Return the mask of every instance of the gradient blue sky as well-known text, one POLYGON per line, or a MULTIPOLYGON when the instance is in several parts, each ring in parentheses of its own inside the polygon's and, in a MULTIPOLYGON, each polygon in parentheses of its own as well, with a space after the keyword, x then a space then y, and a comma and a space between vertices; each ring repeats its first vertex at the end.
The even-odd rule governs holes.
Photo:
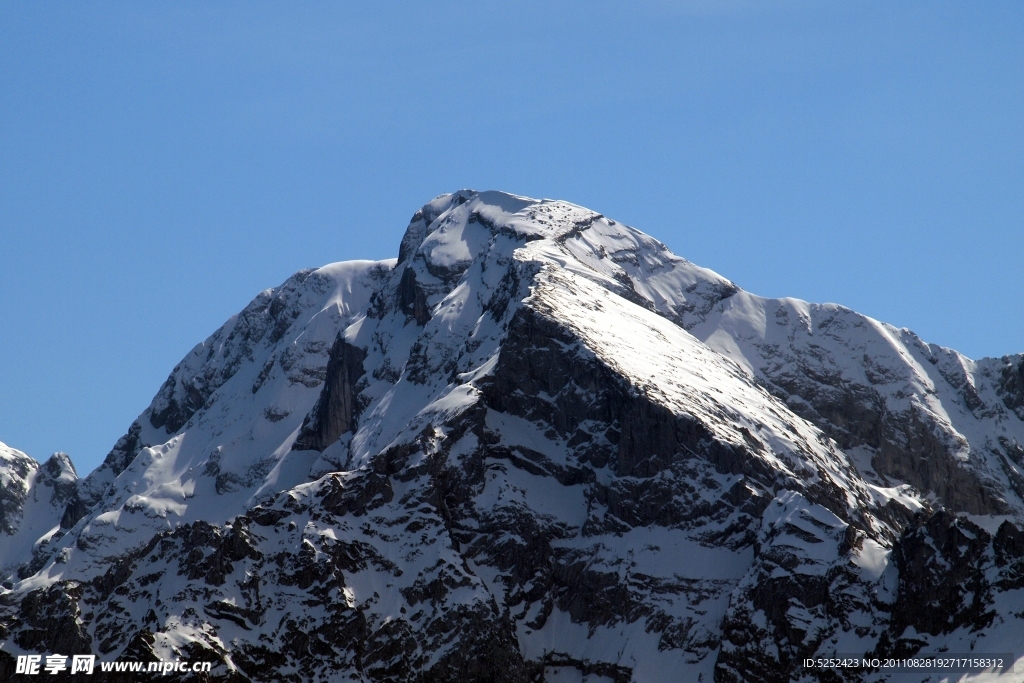
POLYGON ((638 0, 630 2, 119 3, 9 2, 0 3, 0 440, 42 459, 59 448, 70 453, 83 474, 94 467, 148 402, 177 360, 259 292, 299 269, 344 259, 393 257, 409 216, 430 197, 460 188, 495 189, 577 202, 650 233, 684 256, 759 294, 838 302, 975 357, 1024 351, 1024 2, 773 2, 638 0))

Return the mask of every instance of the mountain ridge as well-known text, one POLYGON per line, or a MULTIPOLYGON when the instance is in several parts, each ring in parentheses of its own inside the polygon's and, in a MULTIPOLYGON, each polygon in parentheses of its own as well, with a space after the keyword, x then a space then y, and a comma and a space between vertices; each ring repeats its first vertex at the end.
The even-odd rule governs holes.
POLYGON ((563 202, 465 190, 436 198, 414 214, 394 260, 340 263, 300 272, 264 293, 188 354, 99 468, 67 489, 56 523, 9 578, 0 599, 0 651, 19 653, 49 647, 152 656, 216 658, 223 676, 275 680, 347 676, 353 680, 556 680, 575 675, 616 680, 672 680, 683 671, 695 680, 818 680, 796 662, 821 652, 908 651, 1012 640, 1024 550, 1018 527, 1024 519, 1024 355, 974 361, 837 305, 763 299, 675 255, 657 240, 587 209, 563 202), (943 566, 962 566, 970 592, 938 571, 943 566), (57 643, 47 634, 54 624, 74 637, 57 643), (908 606, 926 616, 903 623, 908 606), (968 539, 975 555, 958 552, 968 539))

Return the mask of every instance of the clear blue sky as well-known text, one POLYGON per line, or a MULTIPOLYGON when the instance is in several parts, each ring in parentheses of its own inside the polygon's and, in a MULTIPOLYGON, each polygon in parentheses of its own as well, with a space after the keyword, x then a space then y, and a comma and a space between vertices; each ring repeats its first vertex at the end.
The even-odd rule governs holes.
POLYGON ((394 257, 408 217, 430 197, 460 188, 495 189, 580 203, 657 236, 679 254, 719 272, 757 294, 838 302, 975 357, 1024 351, 1024 3, 687 1, 458 3, 24 2, 0 3, 0 440, 42 459, 58 448, 71 454, 81 473, 91 470, 149 401, 177 360, 265 287, 277 285, 296 269, 345 259, 394 257))

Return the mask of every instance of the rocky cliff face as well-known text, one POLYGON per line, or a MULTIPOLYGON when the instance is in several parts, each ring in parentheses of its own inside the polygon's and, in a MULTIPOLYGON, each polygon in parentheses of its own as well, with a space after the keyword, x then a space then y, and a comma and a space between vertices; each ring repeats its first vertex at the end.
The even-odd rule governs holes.
MULTIPOLYGON (((1022 622, 1024 429, 1019 357, 973 361, 841 307, 756 298, 630 227, 564 202, 464 191, 437 198, 415 214, 394 261, 342 263, 300 273, 259 297, 184 359, 98 470, 79 482, 15 452, 4 451, 3 533, 31 551, 3 550, 8 579, 0 599, 0 673, 10 664, 2 653, 93 653, 105 658, 216 660, 216 678, 240 681, 752 681, 837 680, 836 675, 801 668, 802 658, 837 653, 911 654, 922 650, 1013 652, 1022 622), (51 523, 45 533, 17 525, 33 485, 50 492, 51 523)), ((859 680, 886 680, 886 672, 861 673, 859 680)))

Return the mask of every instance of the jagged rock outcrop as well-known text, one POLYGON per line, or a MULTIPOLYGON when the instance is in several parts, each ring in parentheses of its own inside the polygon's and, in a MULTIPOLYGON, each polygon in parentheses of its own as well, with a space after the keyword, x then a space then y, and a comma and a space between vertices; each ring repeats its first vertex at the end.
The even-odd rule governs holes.
MULTIPOLYGON (((80 481, 61 479, 68 467, 11 455, 2 524, 24 509, 29 478, 55 493, 49 536, 6 532, 35 550, 15 557, 0 599, 0 655, 64 650, 117 658, 214 660, 214 679, 237 681, 744 681, 837 680, 838 674, 802 669, 803 658, 845 652, 892 654, 1007 646, 1024 624, 1016 592, 1024 586, 1024 422, 1018 412, 1020 356, 974 361, 838 306, 759 298, 672 254, 658 241, 580 206, 492 192, 441 195, 414 214, 395 261, 340 263, 301 273, 265 292, 185 358, 97 471, 80 481)), ((858 673, 863 681, 886 680, 889 672, 858 673)))

